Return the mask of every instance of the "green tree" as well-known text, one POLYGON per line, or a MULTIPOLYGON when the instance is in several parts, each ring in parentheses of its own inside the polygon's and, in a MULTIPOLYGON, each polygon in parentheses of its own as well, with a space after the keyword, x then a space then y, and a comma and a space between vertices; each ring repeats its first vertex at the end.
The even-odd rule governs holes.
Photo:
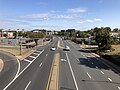
POLYGON ((34 40, 36 44, 37 47, 38 43, 39 38, 42 38, 46 35, 44 33, 40 32, 27 32, 27 34, 28 34, 30 38, 34 39, 34 40))
POLYGON ((78 37, 81 38, 86 38, 88 35, 88 33, 84 31, 79 31, 78 33, 78 37))
POLYGON ((103 28, 104 27, 100 28, 96 28, 94 29, 95 37, 95 41, 97 42, 99 49, 110 49, 111 47, 112 37, 111 39, 110 33, 111 29, 107 27, 103 28))

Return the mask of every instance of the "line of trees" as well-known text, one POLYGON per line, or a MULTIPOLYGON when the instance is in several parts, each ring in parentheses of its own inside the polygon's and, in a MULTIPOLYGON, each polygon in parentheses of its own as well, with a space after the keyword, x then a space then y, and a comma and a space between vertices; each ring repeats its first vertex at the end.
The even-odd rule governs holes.
MULTIPOLYGON (((111 45, 113 41, 113 39, 110 34, 111 30, 111 28, 109 27, 103 27, 99 28, 97 27, 95 28, 87 31, 83 31, 69 32, 59 32, 58 34, 59 36, 70 37, 75 37, 74 40, 76 40, 76 38, 90 38, 92 35, 92 38, 98 46, 100 50, 106 50, 111 49, 111 45)), ((116 32, 120 30, 116 29, 114 29, 115 32, 116 30, 116 32)))

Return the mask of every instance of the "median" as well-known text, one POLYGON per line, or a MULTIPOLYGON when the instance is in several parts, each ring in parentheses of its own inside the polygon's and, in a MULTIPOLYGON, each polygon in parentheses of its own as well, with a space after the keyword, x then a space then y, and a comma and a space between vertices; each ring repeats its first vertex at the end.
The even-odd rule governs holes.
POLYGON ((58 53, 53 55, 55 56, 54 57, 51 69, 49 77, 48 82, 46 89, 47 90, 58 90, 58 86, 59 74, 59 66, 60 54, 58 53))
POLYGON ((59 39, 57 46, 59 48, 63 48, 60 43, 60 41, 59 39))

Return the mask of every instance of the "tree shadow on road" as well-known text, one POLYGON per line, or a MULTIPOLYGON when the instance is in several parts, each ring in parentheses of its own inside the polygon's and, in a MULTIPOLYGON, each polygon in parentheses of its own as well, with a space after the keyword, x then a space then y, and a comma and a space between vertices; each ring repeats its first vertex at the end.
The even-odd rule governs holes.
POLYGON ((73 89, 65 87, 60 87, 60 90, 76 90, 74 89, 73 89))
POLYGON ((102 69, 107 70, 111 70, 116 73, 120 75, 120 69, 119 71, 120 68, 116 69, 111 66, 113 65, 110 65, 99 57, 88 57, 86 58, 79 58, 79 63, 78 64, 89 67, 89 68, 100 69, 101 70, 102 69))
POLYGON ((90 50, 86 50, 88 49, 84 50, 81 49, 77 51, 85 53, 90 53, 90 50))
POLYGON ((102 69, 109 70, 110 68, 106 66, 106 65, 99 61, 97 59, 97 62, 95 57, 88 57, 86 58, 79 58, 80 63, 78 64, 84 65, 91 68, 97 68, 102 69))

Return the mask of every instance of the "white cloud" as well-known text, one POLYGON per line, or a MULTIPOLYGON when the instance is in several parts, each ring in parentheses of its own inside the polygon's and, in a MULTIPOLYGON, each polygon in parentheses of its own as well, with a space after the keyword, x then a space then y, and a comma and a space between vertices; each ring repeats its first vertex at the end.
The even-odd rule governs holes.
POLYGON ((52 15, 54 16, 50 18, 59 19, 72 19, 73 17, 69 15, 52 15))
POLYGON ((67 12, 74 13, 83 13, 87 11, 85 8, 70 8, 72 9, 68 9, 67 12))
POLYGON ((92 20, 85 20, 78 22, 81 23, 91 22, 91 23, 95 21, 92 20))
POLYGON ((102 22, 102 19, 96 18, 92 20, 84 20, 77 23, 85 23, 90 22, 88 23, 98 22, 102 22))
POLYGON ((46 13, 41 13, 43 14, 34 14, 22 16, 20 16, 20 18, 31 19, 36 19, 34 20, 38 19, 36 20, 40 19, 44 19, 43 20, 48 18, 50 16, 46 13))
POLYGON ((95 18, 94 21, 101 22, 102 20, 103 19, 97 18, 95 18))
POLYGON ((56 19, 72 19, 75 18, 71 15, 62 14, 60 15, 61 14, 52 13, 48 13, 44 14, 46 13, 42 14, 43 13, 39 14, 34 14, 22 16, 20 16, 20 18, 32 20, 40 20, 53 19, 51 20, 56 19))

